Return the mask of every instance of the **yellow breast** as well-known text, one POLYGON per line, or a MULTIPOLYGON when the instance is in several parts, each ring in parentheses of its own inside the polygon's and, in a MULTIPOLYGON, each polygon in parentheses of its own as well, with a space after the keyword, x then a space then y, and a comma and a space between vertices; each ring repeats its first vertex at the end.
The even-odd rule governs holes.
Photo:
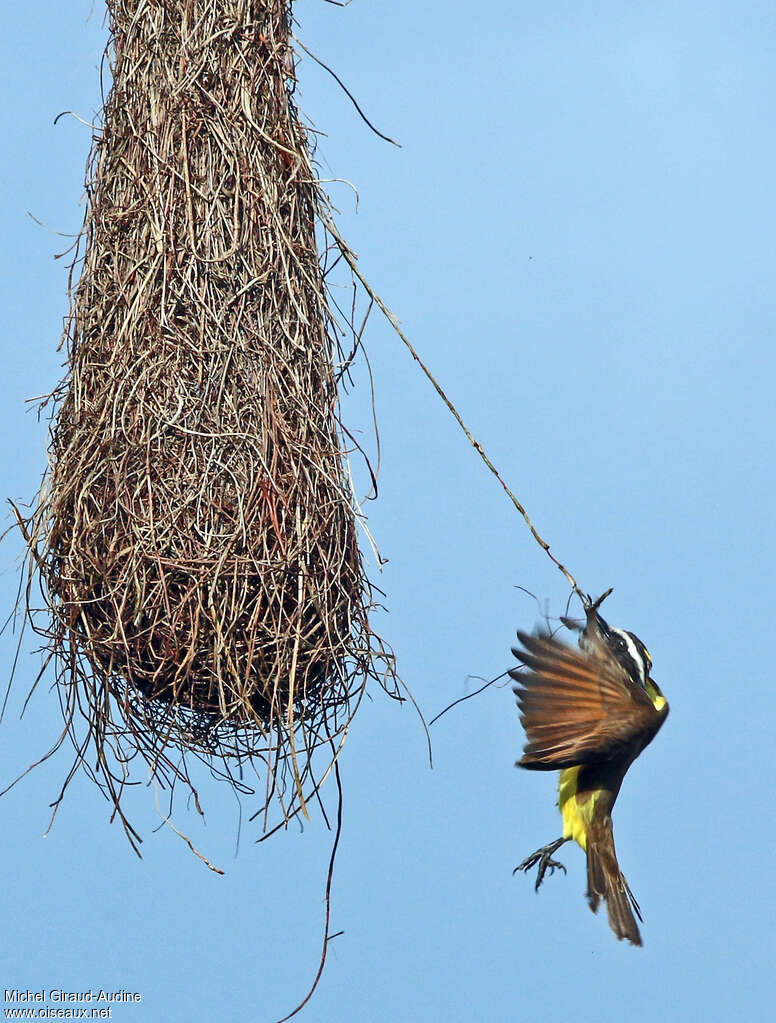
POLYGON ((653 684, 651 679, 647 679, 646 686, 647 695, 650 697, 656 710, 661 711, 666 705, 667 701, 654 684, 653 684))
POLYGON ((584 798, 580 800, 577 794, 578 784, 579 766, 561 770, 559 778, 559 796, 558 803, 563 819, 563 837, 572 839, 578 843, 582 849, 586 851, 587 831, 599 792, 585 793, 584 798))

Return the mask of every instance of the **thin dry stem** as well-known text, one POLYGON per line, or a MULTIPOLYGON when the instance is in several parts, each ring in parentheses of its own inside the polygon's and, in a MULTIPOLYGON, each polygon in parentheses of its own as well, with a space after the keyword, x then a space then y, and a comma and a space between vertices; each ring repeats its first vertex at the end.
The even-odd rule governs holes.
POLYGON ((534 539, 564 576, 583 604, 587 604, 587 598, 568 568, 553 555, 548 544, 539 533, 523 505, 507 484, 483 448, 470 431, 460 413, 438 381, 432 373, 400 326, 398 320, 375 291, 361 271, 355 254, 342 237, 330 216, 325 211, 322 215, 325 228, 331 235, 354 276, 361 285, 372 302, 376 304, 455 419, 467 439, 488 469, 493 474, 524 521, 534 539))

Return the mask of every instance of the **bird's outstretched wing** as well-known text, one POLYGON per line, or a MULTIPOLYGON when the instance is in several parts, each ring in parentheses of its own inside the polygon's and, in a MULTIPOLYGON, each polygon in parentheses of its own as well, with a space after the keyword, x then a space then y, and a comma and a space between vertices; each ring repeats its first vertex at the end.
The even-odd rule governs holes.
POLYGON ((667 713, 667 706, 658 712, 643 688, 631 679, 615 658, 605 650, 592 654, 578 651, 551 637, 517 632, 523 649, 515 648, 512 652, 525 664, 525 669, 513 669, 509 674, 518 684, 515 689, 527 740, 520 766, 540 770, 553 770, 623 757, 635 758, 657 733, 667 713))

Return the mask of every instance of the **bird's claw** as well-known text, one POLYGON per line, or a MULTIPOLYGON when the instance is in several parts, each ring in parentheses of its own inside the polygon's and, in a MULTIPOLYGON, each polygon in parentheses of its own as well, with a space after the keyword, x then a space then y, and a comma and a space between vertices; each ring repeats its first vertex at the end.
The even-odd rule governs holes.
POLYGON ((541 885, 548 868, 552 875, 557 868, 567 873, 565 866, 559 861, 552 859, 552 855, 565 840, 560 840, 543 847, 532 854, 514 868, 513 875, 520 871, 527 872, 538 864, 538 870, 535 885, 536 892, 541 885))

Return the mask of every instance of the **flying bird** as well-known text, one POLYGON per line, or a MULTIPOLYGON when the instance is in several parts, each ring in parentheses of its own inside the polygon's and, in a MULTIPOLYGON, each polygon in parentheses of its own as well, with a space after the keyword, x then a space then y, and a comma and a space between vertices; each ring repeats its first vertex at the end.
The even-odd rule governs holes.
POLYGON ((527 739, 519 766, 532 770, 560 770, 558 804, 563 820, 563 835, 526 858, 515 870, 528 871, 538 864, 535 888, 539 889, 547 869, 566 868, 552 856, 566 841, 575 840, 587 854, 587 898, 593 913, 605 900, 610 927, 618 939, 627 938, 634 946, 643 944, 636 918, 642 920, 639 908, 616 858, 611 813, 627 770, 660 729, 669 711, 668 703, 650 675, 652 660, 645 646, 633 633, 608 625, 597 610, 609 592, 585 605, 586 624, 563 621, 567 626, 580 629, 579 652, 551 636, 517 633, 521 647, 512 651, 525 667, 510 670, 527 739))

